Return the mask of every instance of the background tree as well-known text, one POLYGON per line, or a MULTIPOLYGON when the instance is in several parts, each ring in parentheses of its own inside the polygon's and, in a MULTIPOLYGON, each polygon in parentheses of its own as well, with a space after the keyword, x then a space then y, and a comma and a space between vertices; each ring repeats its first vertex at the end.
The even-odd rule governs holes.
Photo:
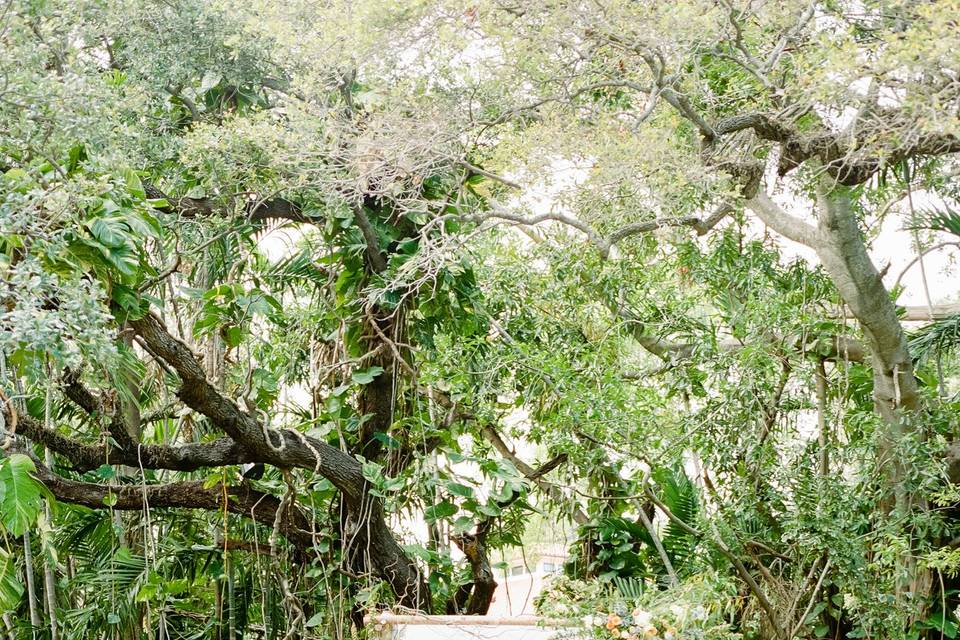
POLYGON ((907 338, 889 276, 874 263, 876 226, 896 216, 913 231, 918 257, 930 247, 954 248, 958 111, 956 3, 651 3, 416 5, 196 2, 8 3, 2 16, 2 278, 0 327, 4 457, 0 465, 0 519, 8 535, 0 586, 8 634, 33 629, 53 636, 214 637, 346 635, 376 606, 483 614, 496 586, 490 550, 519 544, 532 511, 579 525, 567 572, 632 598, 667 589, 679 603, 698 584, 711 585, 705 602, 730 632, 763 638, 955 636, 956 362, 949 316, 907 338), (789 241, 809 247, 818 262, 789 259, 789 241))

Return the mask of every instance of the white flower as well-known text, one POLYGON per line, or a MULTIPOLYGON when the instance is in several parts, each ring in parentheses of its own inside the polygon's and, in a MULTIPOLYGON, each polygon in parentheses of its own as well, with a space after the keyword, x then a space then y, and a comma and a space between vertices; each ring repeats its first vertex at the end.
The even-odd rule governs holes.
POLYGON ((633 623, 641 627, 645 627, 649 625, 652 619, 652 614, 638 607, 632 613, 633 623))
POLYGON ((582 617, 582 621, 585 626, 602 626, 606 621, 606 617, 589 614, 582 617))
POLYGON ((707 610, 701 605, 699 605, 692 610, 691 615, 692 619, 696 621, 702 621, 707 619, 707 610))

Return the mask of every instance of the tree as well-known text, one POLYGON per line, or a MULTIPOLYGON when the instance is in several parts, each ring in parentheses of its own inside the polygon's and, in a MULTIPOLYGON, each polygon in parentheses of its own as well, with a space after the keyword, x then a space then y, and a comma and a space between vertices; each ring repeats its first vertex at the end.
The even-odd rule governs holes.
MULTIPOLYGON (((322 627, 338 637, 370 607, 389 602, 416 610, 484 613, 497 585, 488 550, 518 544, 531 511, 555 513, 581 526, 569 572, 598 581, 637 580, 675 590, 701 572, 725 573, 745 596, 731 623, 757 637, 893 637, 954 632, 955 495, 948 455, 957 437, 956 415, 942 392, 955 382, 956 359, 917 364, 896 305, 871 255, 871 224, 900 213, 914 226, 925 201, 954 207, 958 86, 953 3, 606 3, 396 7, 247 3, 11 3, 3 17, 2 171, 3 424, 8 433, 0 511, 5 529, 20 536, 50 500, 53 535, 26 542, 15 558, 44 554, 46 618, 66 637, 98 625, 116 635, 198 633, 223 638, 256 629, 273 638, 322 627), (783 237, 815 251, 820 266, 784 260, 783 237), (426 541, 407 535, 400 514, 428 523, 426 541), (517 453, 511 435, 539 447, 540 465, 517 453), (261 479, 240 472, 248 464, 267 466, 261 479)), ((26 625, 18 585, 12 577, 1 600, 26 625)))

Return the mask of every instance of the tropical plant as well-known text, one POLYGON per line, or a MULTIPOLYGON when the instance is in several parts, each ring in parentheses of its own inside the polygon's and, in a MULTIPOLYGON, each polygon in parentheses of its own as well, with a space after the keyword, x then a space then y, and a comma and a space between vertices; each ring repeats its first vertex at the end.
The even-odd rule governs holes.
POLYGON ((0 7, 0 468, 0 635, 54 638, 341 638, 364 633, 364 613, 381 608, 476 614, 487 612, 498 586, 492 553, 526 544, 541 521, 558 537, 572 524, 566 616, 603 615, 596 635, 776 638, 950 638, 957 632, 958 447, 956 318, 942 312, 953 279, 924 270, 928 250, 956 251, 960 96, 956 0, 589 2, 406 2, 11 0, 0 7), (925 273, 925 317, 897 307, 904 280, 883 264, 904 254, 925 273))

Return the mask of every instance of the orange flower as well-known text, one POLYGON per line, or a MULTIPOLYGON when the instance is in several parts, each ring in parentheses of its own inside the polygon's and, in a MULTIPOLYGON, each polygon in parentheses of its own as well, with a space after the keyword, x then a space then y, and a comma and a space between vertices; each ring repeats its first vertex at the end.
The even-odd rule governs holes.
POLYGON ((608 617, 606 624, 606 628, 609 630, 613 630, 615 627, 619 626, 621 622, 621 618, 617 614, 611 613, 608 617))

